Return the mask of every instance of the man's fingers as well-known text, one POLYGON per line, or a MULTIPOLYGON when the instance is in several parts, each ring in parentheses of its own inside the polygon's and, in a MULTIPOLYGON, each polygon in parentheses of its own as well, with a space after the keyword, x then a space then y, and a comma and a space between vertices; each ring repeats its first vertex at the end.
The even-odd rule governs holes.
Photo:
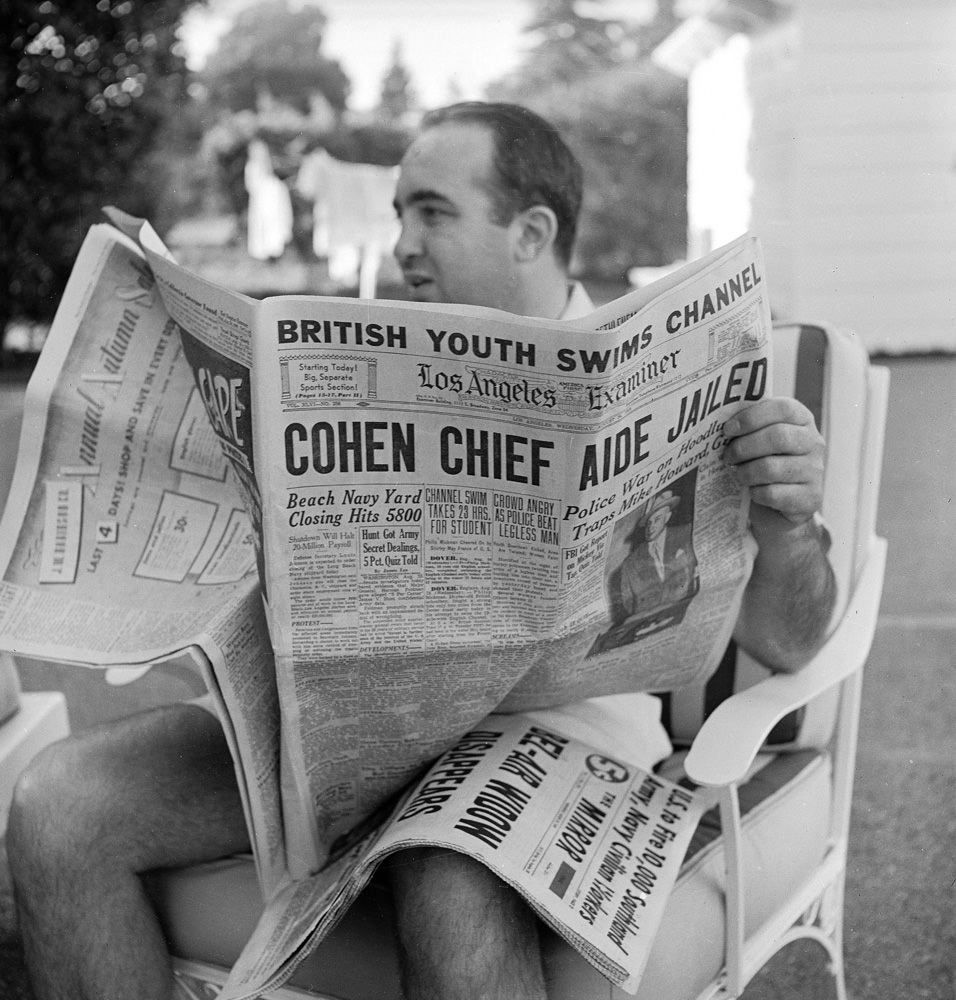
POLYGON ((750 487, 750 496, 753 503, 777 512, 794 523, 801 523, 811 519, 820 506, 822 498, 818 492, 808 488, 803 484, 794 485, 779 483, 750 487))
POLYGON ((743 408, 724 424, 724 433, 728 440, 723 457, 726 464, 732 467, 741 485, 748 490, 752 501, 760 507, 775 511, 789 520, 798 523, 812 517, 822 501, 822 485, 825 460, 825 441, 816 426, 812 413, 798 401, 784 397, 772 397, 743 408))
POLYGON ((815 427, 813 415, 801 402, 788 397, 772 397, 757 402, 740 410, 725 422, 723 430, 726 437, 733 438, 752 433, 775 424, 791 424, 798 427, 815 427))
POLYGON ((783 423, 774 423, 730 440, 725 448, 724 457, 727 464, 736 465, 769 456, 810 456, 823 451, 823 440, 812 423, 808 425, 798 425, 783 423))
POLYGON ((803 457, 795 457, 783 455, 772 455, 755 460, 737 464, 735 470, 739 482, 746 487, 754 487, 777 483, 793 485, 803 484, 811 489, 820 478, 819 474, 822 469, 822 462, 818 464, 803 457))

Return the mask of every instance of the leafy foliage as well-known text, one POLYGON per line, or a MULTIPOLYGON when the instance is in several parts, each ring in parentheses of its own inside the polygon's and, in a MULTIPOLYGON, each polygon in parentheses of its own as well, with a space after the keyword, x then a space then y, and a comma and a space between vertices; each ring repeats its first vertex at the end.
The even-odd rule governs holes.
POLYGON ((319 94, 335 112, 341 112, 346 106, 351 83, 337 61, 328 59, 320 52, 327 19, 317 6, 304 6, 291 10, 287 0, 269 0, 241 11, 231 28, 224 36, 201 76, 208 89, 211 102, 232 111, 257 109, 264 97, 285 104, 304 114, 310 111, 310 102, 319 94))
POLYGON ((540 0, 535 14, 524 30, 537 36, 537 40, 530 50, 527 61, 520 71, 520 76, 525 86, 546 88, 554 84, 571 84, 591 74, 597 69, 607 69, 617 64, 625 58, 625 48, 621 44, 626 32, 620 20, 612 18, 605 20, 581 14, 574 0, 540 0))
POLYGON ((318 144, 324 148, 335 158, 344 162, 366 163, 384 166, 394 166, 399 163, 413 137, 413 130, 398 123, 382 121, 370 121, 363 124, 344 126, 324 134, 318 144))
POLYGON ((92 222, 101 220, 100 207, 111 202, 133 213, 153 215, 163 178, 152 155, 157 143, 171 140, 164 127, 186 88, 186 67, 176 45, 175 27, 189 0, 7 0, 0 38, 0 233, 0 332, 13 317, 41 321, 52 316, 85 232, 92 222))
POLYGON ((557 125, 581 161, 585 176, 585 198, 574 267, 578 273, 599 279, 620 280, 630 267, 667 264, 686 253, 686 87, 684 82, 657 68, 649 59, 651 51, 677 23, 670 3, 660 2, 653 20, 641 25, 584 14, 574 0, 538 0, 535 15, 526 29, 536 39, 521 67, 489 89, 491 97, 524 103, 557 125))

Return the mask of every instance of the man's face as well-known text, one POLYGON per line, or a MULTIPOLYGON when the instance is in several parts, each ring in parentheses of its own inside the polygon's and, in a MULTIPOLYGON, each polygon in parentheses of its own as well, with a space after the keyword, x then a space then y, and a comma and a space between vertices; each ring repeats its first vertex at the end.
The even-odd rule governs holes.
POLYGON ((413 301, 489 306, 517 312, 511 304, 516 301, 517 277, 515 262, 516 224, 499 225, 493 222, 492 201, 485 183, 491 174, 492 138, 489 131, 473 124, 445 123, 426 130, 414 140, 403 160, 394 203, 403 227, 394 252, 413 301))
POLYGON ((669 507, 662 507, 655 510, 648 519, 646 527, 646 536, 649 541, 658 537, 668 524, 671 516, 671 512, 669 507))

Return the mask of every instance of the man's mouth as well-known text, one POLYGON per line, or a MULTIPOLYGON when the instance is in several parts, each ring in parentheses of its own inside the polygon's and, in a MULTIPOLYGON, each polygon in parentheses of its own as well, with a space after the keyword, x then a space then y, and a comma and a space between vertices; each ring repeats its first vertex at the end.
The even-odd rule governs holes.
POLYGON ((412 273, 406 272, 403 277, 407 287, 412 294, 424 294, 433 284, 433 279, 423 274, 412 273))

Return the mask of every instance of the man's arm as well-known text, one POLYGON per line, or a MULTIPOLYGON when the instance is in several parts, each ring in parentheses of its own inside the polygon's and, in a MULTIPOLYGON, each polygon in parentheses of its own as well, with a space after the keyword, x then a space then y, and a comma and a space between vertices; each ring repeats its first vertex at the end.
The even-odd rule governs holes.
POLYGON ((825 445, 810 412, 796 400, 780 397, 761 400, 727 420, 723 430, 729 440, 724 457, 751 495, 751 527, 759 548, 746 590, 734 635, 741 647, 772 669, 790 672, 801 668, 825 640, 836 598, 835 578, 826 554, 824 535, 814 518, 822 499, 825 445))

